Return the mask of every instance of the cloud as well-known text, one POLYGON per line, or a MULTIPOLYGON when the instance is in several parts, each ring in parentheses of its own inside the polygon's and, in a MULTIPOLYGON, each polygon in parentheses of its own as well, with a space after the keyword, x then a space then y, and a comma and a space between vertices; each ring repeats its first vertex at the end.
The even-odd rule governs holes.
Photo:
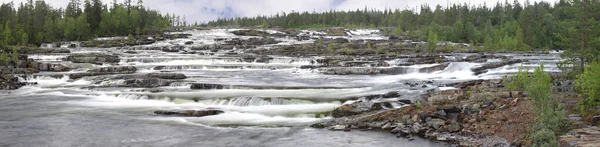
MULTIPOLYGON (((175 14, 181 16, 185 16, 188 22, 204 22, 216 19, 220 17, 248 17, 260 15, 273 15, 277 13, 294 11, 301 12, 307 11, 312 12, 319 12, 331 10, 351 10, 362 9, 366 7, 377 9, 383 9, 388 8, 397 9, 418 9, 419 5, 427 4, 432 7, 437 5, 446 6, 447 3, 456 3, 476 5, 485 5, 492 6, 496 4, 498 0, 424 0, 419 1, 409 0, 144 0, 145 6, 153 9, 157 9, 164 13, 175 14)), ((69 0, 47 0, 45 1, 54 7, 65 7, 69 0)), ((20 2, 24 2, 28 0, 0 0, 0 3, 4 3, 14 1, 17 6, 20 2)), ((113 0, 102 0, 105 4, 109 4, 113 0)), ((531 0, 531 3, 538 1, 543 0, 531 0)), ((557 0, 555 0, 544 0, 553 2, 557 0)), ((518 0, 522 3, 526 0, 518 0)), ((119 3, 124 0, 118 0, 119 3)), ((499 0, 503 3, 505 0, 499 0)), ((509 0, 512 4, 513 0, 509 0)), ((131 1, 138 2, 136 0, 131 1)))

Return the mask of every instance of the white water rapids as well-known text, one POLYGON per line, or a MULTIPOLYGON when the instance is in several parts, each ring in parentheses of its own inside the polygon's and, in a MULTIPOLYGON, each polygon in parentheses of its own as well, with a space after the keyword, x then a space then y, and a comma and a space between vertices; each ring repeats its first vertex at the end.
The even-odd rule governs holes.
MULTIPOLYGON (((526 55, 508 55, 515 59, 529 59, 525 63, 505 66, 493 69, 480 75, 476 75, 470 70, 486 63, 452 62, 442 70, 427 72, 419 72, 420 69, 432 67, 440 64, 419 64, 408 66, 395 66, 404 59, 395 59, 387 61, 392 67, 407 68, 407 73, 392 75, 327 75, 316 69, 301 69, 307 65, 321 65, 317 61, 322 57, 289 57, 273 56, 268 62, 246 61, 236 57, 224 56, 225 51, 219 51, 212 55, 198 54, 165 53, 159 50, 136 50, 137 54, 125 54, 122 49, 77 48, 71 49, 71 53, 118 53, 121 61, 116 65, 99 65, 72 63, 61 60, 70 54, 44 54, 32 55, 28 57, 39 62, 68 64, 80 68, 67 72, 44 72, 22 78, 22 81, 38 83, 12 91, 0 93, 0 99, 39 97, 60 98, 60 101, 51 101, 45 102, 66 107, 73 106, 87 108, 92 108, 96 111, 108 111, 131 112, 134 117, 159 123, 172 122, 183 124, 229 126, 303 127, 331 118, 328 113, 347 102, 356 101, 367 95, 382 94, 392 91, 398 91, 402 97, 393 99, 417 100, 419 94, 430 89, 447 90, 453 87, 440 86, 446 83, 476 79, 489 79, 498 78, 517 71, 519 66, 528 68, 537 67, 541 62, 545 64, 546 71, 559 71, 555 64, 561 60, 558 53, 526 55), (142 75, 155 72, 171 72, 185 74, 187 78, 162 87, 150 88, 118 87, 125 83, 127 79, 113 79, 109 76, 86 77, 79 79, 70 79, 67 74, 87 71, 87 69, 109 66, 135 66, 139 70, 134 75, 142 75), (185 117, 167 117, 150 114, 155 110, 205 110, 208 109, 224 110, 222 114, 197 118, 185 117), (193 83, 204 83, 226 85, 225 88, 211 89, 189 89, 193 83), (414 87, 406 83, 420 83, 425 86, 414 87), (149 92, 156 89, 160 91, 149 92)), ((189 38, 161 41, 148 46, 162 46, 183 45, 188 49, 195 45, 210 45, 219 43, 214 39, 251 38, 235 36, 225 29, 184 31, 193 35, 189 38), (184 45, 189 41, 194 41, 193 45, 184 45)), ((346 38, 353 39, 387 39, 377 30, 351 30, 346 38)), ((283 44, 294 44, 311 43, 317 40, 299 41, 288 38, 279 38, 283 44)), ((322 32, 304 30, 304 34, 314 36, 323 35, 322 32)), ((466 54, 456 54, 454 58, 463 58, 466 54)), ((234 48, 233 52, 244 52, 234 48)))

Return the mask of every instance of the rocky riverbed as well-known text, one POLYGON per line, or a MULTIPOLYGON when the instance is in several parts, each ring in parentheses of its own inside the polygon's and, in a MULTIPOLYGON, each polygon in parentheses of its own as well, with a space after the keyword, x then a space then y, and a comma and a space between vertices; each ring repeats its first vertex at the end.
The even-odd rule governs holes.
POLYGON ((204 29, 169 33, 160 36, 139 36, 135 39, 119 40, 104 39, 88 42, 77 43, 58 48, 24 49, 17 62, 2 67, 1 88, 8 91, 2 91, 0 95, 9 98, 19 98, 58 97, 66 107, 98 108, 98 112, 118 110, 118 114, 126 113, 144 121, 157 122, 173 122, 227 129, 231 127, 276 128, 297 128, 312 129, 308 126, 337 130, 383 130, 391 132, 402 138, 407 137, 403 142, 421 137, 467 146, 510 145, 523 145, 525 130, 515 128, 525 128, 533 117, 529 109, 529 101, 523 93, 506 92, 500 79, 507 75, 518 71, 518 67, 534 67, 544 62, 546 71, 559 72, 556 63, 560 61, 559 52, 503 53, 483 53, 456 43, 457 49, 429 55, 419 48, 424 42, 399 36, 384 36, 381 30, 359 29, 288 30, 204 29), (417 109, 414 104, 418 102, 424 107, 417 109), (70 96, 81 98, 76 100, 69 100, 70 96))

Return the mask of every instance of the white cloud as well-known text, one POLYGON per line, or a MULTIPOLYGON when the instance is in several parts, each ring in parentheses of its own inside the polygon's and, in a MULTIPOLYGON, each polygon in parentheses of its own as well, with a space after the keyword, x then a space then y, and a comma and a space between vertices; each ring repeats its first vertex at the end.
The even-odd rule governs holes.
MULTIPOLYGON (((387 8, 416 9, 423 4, 427 4, 432 7, 438 4, 444 6, 448 3, 465 3, 473 5, 481 5, 485 3, 489 6, 495 5, 498 0, 454 0, 450 1, 442 0, 423 0, 419 1, 409 0, 321 0, 144 0, 146 6, 153 9, 157 9, 164 13, 169 13, 187 17, 188 22, 192 22, 196 21, 203 22, 217 19, 218 17, 235 16, 246 16, 271 15, 282 12, 301 11, 326 11, 331 9, 340 10, 351 10, 362 9, 366 6, 370 8, 382 9, 387 8)), ((45 1, 54 7, 62 7, 66 6, 69 0, 47 0, 45 1)), ((0 3, 14 1, 18 6, 18 3, 28 1, 26 0, 0 0, 0 3)), ((113 1, 111 0, 102 0, 105 4, 113 1)), ((541 0, 531 0, 532 3, 541 0)), ((522 3, 526 0, 518 0, 522 3)), ((555 0, 544 0, 547 1, 557 1, 555 0)), ((509 0, 512 4, 513 0, 509 0)), ((121 2, 124 0, 117 0, 121 2)), ((131 1, 138 2, 136 0, 131 1)), ((504 2, 504 0, 499 1, 504 2)))

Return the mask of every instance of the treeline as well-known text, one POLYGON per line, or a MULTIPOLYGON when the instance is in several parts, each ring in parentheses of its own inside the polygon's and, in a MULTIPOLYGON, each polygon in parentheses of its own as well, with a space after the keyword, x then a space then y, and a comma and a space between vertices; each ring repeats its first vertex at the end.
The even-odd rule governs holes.
POLYGON ((16 5, 13 2, 0 4, 0 46, 5 45, 19 45, 38 44, 49 42, 64 41, 87 40, 95 37, 116 36, 122 36, 160 32, 174 23, 174 16, 164 15, 155 10, 151 10, 144 7, 142 0, 140 0, 134 5, 131 0, 127 0, 123 3, 118 3, 115 1, 110 5, 101 3, 101 0, 85 0, 83 3, 79 0, 71 0, 65 8, 54 8, 49 5, 43 0, 30 1, 16 5))
POLYGON ((377 10, 366 8, 362 10, 348 11, 330 11, 318 13, 300 12, 283 13, 270 16, 264 16, 237 18, 223 18, 206 23, 210 26, 240 26, 244 27, 261 26, 277 26, 285 28, 309 28, 332 27, 397 27, 401 33, 405 33, 410 36, 425 39, 429 32, 439 34, 439 40, 485 45, 489 49, 528 50, 532 48, 555 49, 565 49, 571 47, 571 42, 577 42, 578 37, 569 38, 581 31, 581 23, 582 17, 588 20, 585 32, 589 32, 590 38, 598 37, 600 30, 598 23, 600 12, 600 2, 596 0, 586 0, 586 9, 582 10, 582 1, 575 1, 561 0, 553 5, 547 2, 536 2, 532 4, 528 2, 522 4, 515 0, 513 3, 507 2, 498 2, 493 8, 485 5, 476 6, 455 4, 448 7, 437 6, 431 9, 428 5, 421 6, 419 11, 395 9, 377 10))

